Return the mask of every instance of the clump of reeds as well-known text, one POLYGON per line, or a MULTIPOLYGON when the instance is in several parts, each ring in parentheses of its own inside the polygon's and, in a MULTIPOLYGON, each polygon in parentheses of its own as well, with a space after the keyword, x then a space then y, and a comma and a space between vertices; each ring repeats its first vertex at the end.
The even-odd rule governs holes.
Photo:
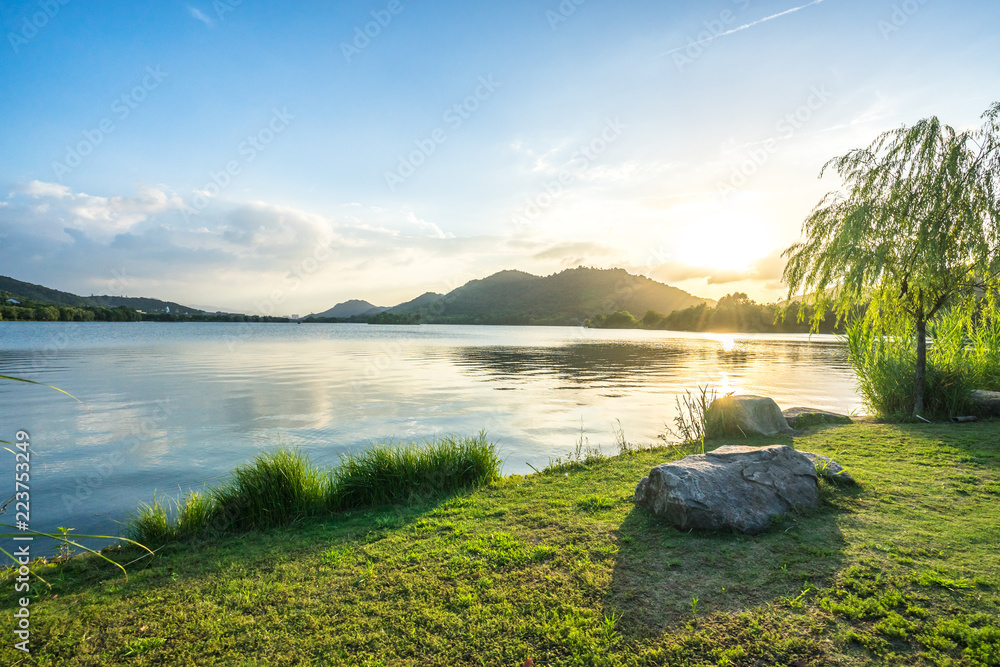
POLYGON ((699 445, 704 453, 706 436, 708 437, 709 426, 707 422, 708 409, 716 399, 717 395, 716 391, 708 386, 698 386, 696 394, 686 389, 684 396, 678 395, 675 399, 677 413, 674 418, 674 427, 667 427, 667 432, 660 438, 666 441, 668 435, 680 441, 680 445, 699 445))
MULTIPOLYGON (((875 324, 865 320, 854 321, 847 326, 846 337, 850 358, 855 369, 859 392, 870 412, 881 418, 896 421, 906 421, 913 418, 916 354, 914 327, 906 320, 887 320, 875 324)), ((970 398, 979 374, 979 368, 968 347, 963 328, 946 315, 933 324, 927 352, 924 399, 925 409, 922 418, 943 419, 968 413, 972 409, 970 398)))
POLYGON ((499 480, 502 463, 493 444, 488 441, 485 432, 469 438, 443 437, 426 444, 381 444, 356 454, 345 454, 332 478, 329 499, 332 507, 340 509, 404 502, 416 497, 434 496, 449 491, 486 485, 499 480))
POLYGON ((286 449, 279 449, 272 452, 261 454, 250 464, 236 468, 227 482, 213 490, 214 506, 207 514, 225 517, 229 527, 239 530, 249 530, 286 524, 301 517, 317 514, 324 508, 327 485, 325 477, 303 452, 286 449))
POLYGON ((360 453, 343 455, 340 467, 332 471, 323 471, 312 463, 303 452, 281 449, 259 455, 249 464, 238 467, 222 485, 200 492, 193 492, 173 502, 156 499, 140 507, 127 526, 129 537, 147 543, 158 544, 179 539, 222 532, 242 532, 284 525, 306 517, 348 509, 411 501, 489 484, 499 480, 502 463, 497 453, 495 444, 488 441, 485 432, 470 438, 445 437, 422 444, 380 444, 360 453))

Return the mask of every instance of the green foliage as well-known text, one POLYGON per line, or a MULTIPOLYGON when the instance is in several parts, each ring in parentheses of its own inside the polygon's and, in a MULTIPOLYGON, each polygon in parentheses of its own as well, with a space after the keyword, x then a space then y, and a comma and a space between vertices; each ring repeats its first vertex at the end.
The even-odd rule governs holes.
POLYGON ((284 449, 261 454, 249 465, 236 468, 228 482, 214 491, 215 510, 228 518, 228 522, 238 531, 285 524, 301 517, 319 513, 324 504, 327 493, 327 482, 325 477, 308 459, 302 452, 284 449))
MULTIPOLYGON (((708 433, 706 418, 710 407, 717 397, 715 390, 707 386, 698 386, 696 394, 686 389, 684 395, 675 397, 676 409, 676 415, 674 419, 674 428, 668 428, 667 433, 680 440, 681 445, 696 444, 700 445, 703 454, 708 433)), ((666 434, 660 438, 666 440, 666 434)))
POLYGON ((835 169, 845 184, 846 193, 829 193, 803 224, 804 240, 789 247, 784 254, 788 259, 783 279, 789 286, 789 297, 801 290, 812 290, 810 300, 822 310, 831 305, 840 317, 846 317, 855 306, 872 302, 867 318, 885 317, 886 310, 914 322, 917 342, 913 366, 914 379, 911 412, 919 415, 924 409, 926 324, 953 301, 976 294, 993 294, 1000 288, 1000 173, 1000 103, 984 113, 984 125, 978 130, 958 132, 933 117, 881 135, 867 148, 854 150, 829 162, 822 170, 835 169))
POLYGON ((370 324, 387 325, 408 325, 419 324, 421 319, 420 313, 408 313, 404 314, 391 313, 386 311, 366 318, 363 320, 370 324))
MULTIPOLYGON (((942 419, 973 413, 972 389, 992 389, 1000 385, 1000 369, 997 362, 1000 357, 1000 309, 994 299, 980 299, 970 296, 958 301, 949 309, 938 313, 927 325, 931 343, 927 349, 926 374, 922 417, 942 419)), ((898 304, 873 302, 869 313, 878 315, 855 320, 848 325, 846 338, 850 356, 856 371, 860 394, 873 414, 883 419, 902 420, 912 416, 915 376, 913 370, 916 363, 916 330, 913 320, 898 311, 898 304)))
POLYGON ((627 311, 622 310, 607 314, 599 314, 585 322, 585 326, 593 328, 624 329, 636 328, 639 323, 632 314, 627 311))
POLYGON ((126 527, 131 539, 159 544, 189 537, 264 529, 296 522, 311 516, 327 515, 331 512, 410 501, 490 484, 499 480, 501 464, 494 445, 482 433, 472 438, 443 438, 426 444, 378 445, 358 454, 344 456, 338 469, 328 472, 320 470, 301 452, 285 449, 260 454, 250 464, 238 467, 226 482, 203 493, 194 492, 174 502, 154 499, 152 504, 143 504, 126 527))
POLYGON ((114 308, 106 308, 98 306, 73 307, 67 306, 58 306, 22 298, 17 305, 7 302, 9 293, 0 293, 0 319, 8 321, 75 321, 79 322, 100 321, 133 322, 142 320, 144 316, 128 306, 121 306, 114 308))
POLYGON ((493 444, 488 441, 484 431, 470 438, 443 437, 431 443, 402 445, 381 444, 355 454, 345 455, 334 474, 332 500, 334 506, 340 508, 371 506, 408 501, 415 496, 433 496, 444 492, 487 485, 497 481, 502 463, 493 444))
MULTIPOLYGON (((842 489, 820 482, 821 508, 792 516, 778 529, 755 537, 676 530, 625 500, 648 469, 687 453, 667 448, 596 461, 569 474, 517 476, 469 493, 319 517, 249 536, 238 534, 167 545, 147 567, 131 568, 127 584, 110 564, 89 556, 33 566, 54 585, 50 594, 31 599, 32 653, 27 659, 8 642, 0 644, 0 664, 63 665, 427 665, 522 665, 529 656, 537 666, 686 667, 692 665, 995 666, 1000 660, 1000 558, 993 536, 1000 521, 1000 504, 984 487, 1000 483, 1000 423, 985 422, 960 426, 859 424, 820 430, 796 439, 801 449, 831 456, 852 470, 863 485, 842 489), (941 480, 973 475, 982 482, 969 494, 941 480), (588 496, 615 500, 612 507, 586 512, 588 496)), ((15 571, 0 573, 0 633, 15 636, 15 571)), ((132 551, 108 554, 124 563, 137 557, 132 551)))
MULTIPOLYGON (((744 293, 734 293, 722 297, 714 308, 703 303, 663 315, 653 310, 647 311, 641 320, 635 320, 628 311, 598 315, 585 322, 585 326, 597 328, 613 328, 617 329, 640 328, 653 330, 698 331, 727 333, 736 332, 761 333, 808 333, 812 325, 805 322, 815 320, 816 309, 810 305, 802 306, 798 303, 792 303, 785 307, 774 304, 757 304, 744 293)), ((823 333, 836 333, 840 328, 832 315, 820 318, 822 323, 817 331, 823 333)))

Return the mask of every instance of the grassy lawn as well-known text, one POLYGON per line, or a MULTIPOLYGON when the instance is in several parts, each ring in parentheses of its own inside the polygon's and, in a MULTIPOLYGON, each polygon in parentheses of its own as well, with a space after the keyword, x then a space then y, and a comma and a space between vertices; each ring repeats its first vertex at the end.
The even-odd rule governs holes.
MULTIPOLYGON (((817 428, 794 440, 796 448, 834 456, 863 484, 859 489, 821 485, 821 508, 785 519, 760 537, 683 533, 661 524, 631 503, 633 488, 650 467, 674 456, 667 450, 641 452, 529 477, 513 477, 485 489, 421 505, 341 514, 288 527, 203 542, 189 541, 167 545, 150 565, 131 564, 127 584, 120 572, 92 557, 38 567, 53 589, 34 583, 30 657, 14 649, 14 583, 9 571, 0 577, 0 665, 520 665, 530 656, 536 665, 1000 665, 1000 422, 963 425, 905 426, 865 424, 817 428)), ((114 554, 123 562, 139 555, 131 551, 114 554)), ((749 444, 791 443, 788 437, 749 444)))

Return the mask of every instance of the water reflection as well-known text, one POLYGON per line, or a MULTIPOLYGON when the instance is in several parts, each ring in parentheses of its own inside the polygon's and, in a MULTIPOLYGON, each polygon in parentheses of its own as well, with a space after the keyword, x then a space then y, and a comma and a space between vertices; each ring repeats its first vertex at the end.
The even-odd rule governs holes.
POLYGON ((740 339, 734 335, 712 336, 696 339, 686 338, 655 341, 625 341, 574 343, 558 347, 469 346, 448 350, 453 362, 472 376, 487 381, 507 384, 533 381, 541 377, 558 379, 561 388, 596 386, 612 388, 668 387, 677 382, 686 385, 697 376, 702 382, 714 377, 731 387, 733 378, 762 373, 781 377, 799 374, 804 366, 814 375, 819 365, 845 371, 850 368, 846 353, 836 341, 782 340, 768 339, 756 340, 740 339))
POLYGON ((640 331, 620 332, 570 328, 323 325, 117 324, 0 323, 0 374, 22 376, 61 387, 84 400, 91 411, 48 389, 0 382, 0 439, 11 440, 16 428, 29 430, 39 467, 32 474, 32 514, 39 529, 73 525, 80 533, 116 531, 115 522, 156 493, 173 495, 220 479, 263 449, 278 444, 301 448, 320 464, 335 465, 341 453, 387 437, 418 440, 447 433, 470 434, 485 428, 500 445, 508 473, 525 472, 571 450, 582 425, 592 444, 612 446, 611 424, 619 418, 631 441, 651 441, 673 420, 675 396, 699 385, 772 396, 784 407, 801 404, 842 411, 859 407, 844 348, 832 338, 796 336, 713 336, 640 331))

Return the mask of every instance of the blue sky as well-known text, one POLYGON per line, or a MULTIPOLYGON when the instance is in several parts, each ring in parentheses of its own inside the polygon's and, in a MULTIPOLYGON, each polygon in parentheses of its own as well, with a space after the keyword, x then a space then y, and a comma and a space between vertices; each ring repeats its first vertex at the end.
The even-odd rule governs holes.
POLYGON ((0 4, 0 274, 75 292, 141 295, 248 311, 305 314, 353 297, 388 306, 427 291, 442 292, 506 267, 547 274, 572 266, 621 266, 711 298, 742 290, 763 301, 782 297, 780 251, 796 240, 802 220, 836 181, 816 178, 827 159, 870 142, 878 133, 933 114, 958 127, 977 126, 981 112, 1000 97, 1000 7, 994 2, 926 0, 721 0, 697 3, 583 0, 470 3, 409 1, 265 3, 253 0, 130 3, 39 0, 0 4))

